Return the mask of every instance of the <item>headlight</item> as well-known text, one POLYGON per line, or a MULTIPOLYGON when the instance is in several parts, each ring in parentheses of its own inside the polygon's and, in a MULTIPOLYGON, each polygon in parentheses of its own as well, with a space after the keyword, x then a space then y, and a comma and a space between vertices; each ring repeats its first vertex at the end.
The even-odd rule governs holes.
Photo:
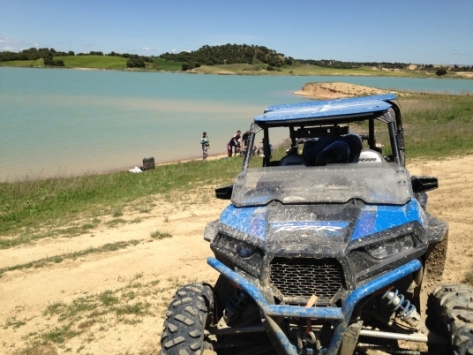
POLYGON ((249 244, 224 235, 220 235, 218 245, 226 249, 243 257, 247 257, 251 256, 254 252, 256 248, 255 246, 249 244))
POLYGON ((379 259, 383 259, 390 256, 403 251, 411 249, 414 247, 414 240, 411 234, 380 242, 375 243, 370 245, 365 248, 368 253, 374 258, 379 259))

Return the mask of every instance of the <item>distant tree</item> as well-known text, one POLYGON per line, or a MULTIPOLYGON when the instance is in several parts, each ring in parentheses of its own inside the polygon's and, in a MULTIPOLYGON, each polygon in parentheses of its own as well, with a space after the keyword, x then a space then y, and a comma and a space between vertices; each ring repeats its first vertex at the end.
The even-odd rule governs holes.
POLYGON ((64 63, 64 61, 60 59, 56 60, 54 60, 51 54, 49 54, 43 58, 45 67, 46 66, 65 66, 64 63))
POLYGON ((144 68, 145 66, 145 62, 142 58, 138 57, 136 58, 130 58, 127 62, 126 64, 128 68, 144 68))
POLYGON ((68 54, 70 56, 75 56, 75 55, 74 51, 69 51, 68 54))
POLYGON ((52 55, 48 55, 43 58, 44 64, 44 65, 48 66, 52 65, 53 59, 52 55))
POLYGON ((64 66, 64 61, 61 59, 57 59, 59 60, 53 60, 52 65, 55 66, 60 66, 64 67, 65 65, 64 66))
POLYGON ((443 68, 439 68, 438 70, 437 68, 436 75, 438 76, 442 76, 447 74, 447 71, 443 68))
POLYGON ((197 68, 201 66, 201 63, 195 62, 190 61, 182 64, 181 69, 183 71, 191 70, 195 68, 197 68))

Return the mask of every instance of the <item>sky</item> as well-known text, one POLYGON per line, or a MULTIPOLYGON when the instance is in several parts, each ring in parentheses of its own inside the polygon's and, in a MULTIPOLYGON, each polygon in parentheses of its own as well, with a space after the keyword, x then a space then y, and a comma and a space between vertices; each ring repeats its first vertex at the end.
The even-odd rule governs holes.
POLYGON ((473 0, 399 0, 395 1, 367 0, 272 0, 166 0, 0 0, 0 51, 18 51, 33 47, 86 53, 93 51, 127 53, 156 56, 166 52, 174 53, 196 50, 205 45, 243 44, 264 46, 296 59, 329 59, 358 62, 397 62, 418 64, 473 65, 473 0))

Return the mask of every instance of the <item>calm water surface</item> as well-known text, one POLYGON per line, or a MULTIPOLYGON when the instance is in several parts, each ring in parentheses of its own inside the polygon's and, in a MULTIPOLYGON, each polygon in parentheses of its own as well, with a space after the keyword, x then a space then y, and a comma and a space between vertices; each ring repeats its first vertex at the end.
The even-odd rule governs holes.
POLYGON ((210 154, 224 154, 227 142, 237 129, 246 130, 253 117, 263 112, 264 108, 272 104, 299 102, 307 100, 292 94, 310 81, 339 81, 382 88, 453 93, 473 92, 473 80, 384 78, 379 77, 279 77, 198 75, 162 73, 15 68, 0 68, 0 181, 22 179, 29 177, 77 174, 130 168, 141 165, 143 158, 153 156, 158 163, 200 157, 201 153, 199 141, 203 130, 208 132, 211 144, 210 154))

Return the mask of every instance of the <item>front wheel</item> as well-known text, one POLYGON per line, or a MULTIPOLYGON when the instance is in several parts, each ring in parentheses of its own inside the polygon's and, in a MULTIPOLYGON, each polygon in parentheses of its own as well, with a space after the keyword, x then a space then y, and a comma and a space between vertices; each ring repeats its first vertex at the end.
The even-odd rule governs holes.
MULTIPOLYGON (((473 355, 473 288, 464 284, 456 284, 452 285, 447 285, 439 287, 429 296, 429 302, 427 311, 428 315, 427 322, 428 327, 436 332, 440 335, 448 338, 450 347, 451 353, 455 355, 473 355)), ((434 345, 435 350, 431 353, 438 353, 439 348, 434 345)))
POLYGON ((210 343, 206 342, 204 335, 206 325, 209 320, 209 316, 213 309, 214 300, 212 288, 208 285, 201 283, 191 283, 180 288, 173 297, 168 309, 161 339, 161 355, 199 355, 203 353, 204 349, 211 349, 210 343))

